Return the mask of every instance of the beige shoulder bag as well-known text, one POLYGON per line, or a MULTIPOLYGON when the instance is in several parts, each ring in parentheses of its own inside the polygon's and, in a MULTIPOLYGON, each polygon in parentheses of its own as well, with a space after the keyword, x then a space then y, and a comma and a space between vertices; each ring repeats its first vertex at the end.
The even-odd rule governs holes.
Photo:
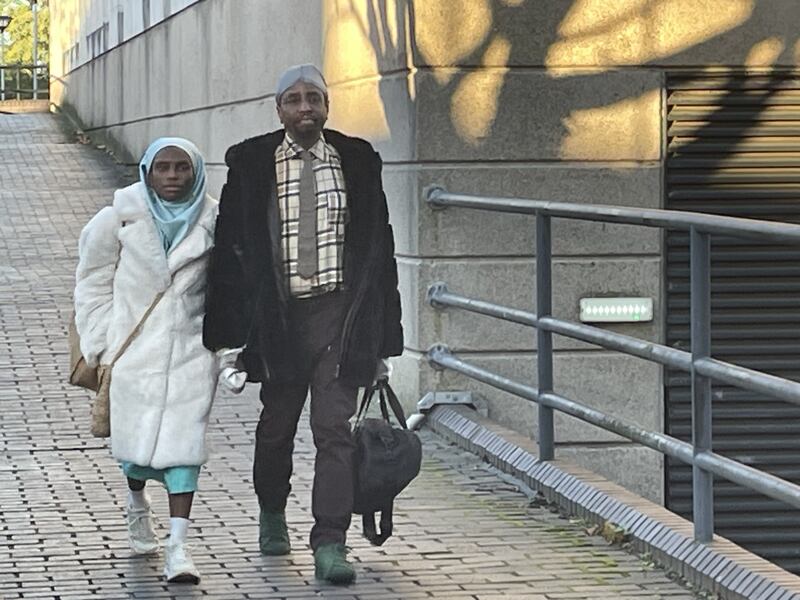
POLYGON ((76 386, 85 388, 96 392, 91 408, 90 431, 94 437, 110 437, 110 398, 109 394, 112 368, 140 332, 145 322, 164 295, 165 291, 161 291, 155 298, 134 329, 122 345, 110 363, 99 365, 93 368, 88 366, 80 350, 80 339, 76 328, 74 314, 69 327, 70 365, 70 372, 69 383, 76 386))

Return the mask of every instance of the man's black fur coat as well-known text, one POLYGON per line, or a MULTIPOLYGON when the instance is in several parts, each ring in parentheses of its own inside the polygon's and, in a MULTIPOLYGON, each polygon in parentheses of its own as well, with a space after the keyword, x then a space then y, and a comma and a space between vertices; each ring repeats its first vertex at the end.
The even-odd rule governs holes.
MULTIPOLYGON (((283 269, 274 154, 284 137, 284 131, 280 130, 247 140, 230 148, 226 154, 228 177, 222 191, 209 274, 204 325, 204 344, 211 350, 247 346, 242 356, 250 381, 283 381, 291 379, 295 372, 287 350, 289 333, 287 324, 289 295, 283 269)), ((382 160, 368 142, 330 130, 324 130, 325 140, 339 152, 346 187, 348 211, 344 249, 344 283, 353 300, 344 322, 339 358, 339 376, 351 384, 362 386, 372 384, 377 359, 402 354, 403 337, 393 236, 381 179, 382 160)))

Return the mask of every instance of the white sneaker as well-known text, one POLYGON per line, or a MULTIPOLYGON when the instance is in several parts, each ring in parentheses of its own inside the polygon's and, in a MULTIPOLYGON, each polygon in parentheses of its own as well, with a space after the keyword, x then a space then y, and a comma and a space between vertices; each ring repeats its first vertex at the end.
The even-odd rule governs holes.
POLYGON ((187 543, 168 544, 165 545, 165 560, 164 575, 169 583, 188 583, 197 584, 200 580, 200 575, 194 564, 187 543))
POLYGON ((135 554, 151 554, 157 552, 160 546, 158 538, 154 529, 154 516, 149 506, 145 508, 134 508, 129 505, 127 509, 127 526, 130 546, 135 554))

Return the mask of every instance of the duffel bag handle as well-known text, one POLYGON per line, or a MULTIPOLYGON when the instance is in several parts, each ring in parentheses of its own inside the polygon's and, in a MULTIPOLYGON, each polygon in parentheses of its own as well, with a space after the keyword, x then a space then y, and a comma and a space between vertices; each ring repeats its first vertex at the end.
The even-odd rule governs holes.
POLYGON ((386 409, 386 403, 387 399, 398 422, 403 429, 407 429, 406 420, 402 407, 395 393, 385 379, 377 383, 380 388, 380 393, 382 408, 385 420, 390 421, 386 409))
POLYGON ((391 408, 394 415, 400 425, 403 429, 407 429, 405 415, 399 400, 389 384, 387 380, 379 380, 374 384, 365 388, 356 418, 356 423, 359 423, 366 415, 373 396, 378 392, 380 404, 381 413, 385 421, 391 422, 387 404, 391 408))

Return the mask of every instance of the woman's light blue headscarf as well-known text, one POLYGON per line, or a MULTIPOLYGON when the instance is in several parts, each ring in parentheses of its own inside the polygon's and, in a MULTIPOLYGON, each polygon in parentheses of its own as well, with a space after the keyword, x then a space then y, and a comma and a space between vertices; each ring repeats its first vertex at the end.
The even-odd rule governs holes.
POLYGON ((206 176, 204 160, 197 147, 190 140, 174 137, 163 137, 152 142, 145 152, 139 164, 139 175, 147 190, 149 207, 166 252, 177 245, 186 235, 198 217, 202 209, 206 192, 206 176), (147 177, 157 153, 167 147, 176 147, 186 152, 191 159, 194 173, 194 182, 191 189, 184 198, 174 201, 163 200, 150 186, 147 177))

